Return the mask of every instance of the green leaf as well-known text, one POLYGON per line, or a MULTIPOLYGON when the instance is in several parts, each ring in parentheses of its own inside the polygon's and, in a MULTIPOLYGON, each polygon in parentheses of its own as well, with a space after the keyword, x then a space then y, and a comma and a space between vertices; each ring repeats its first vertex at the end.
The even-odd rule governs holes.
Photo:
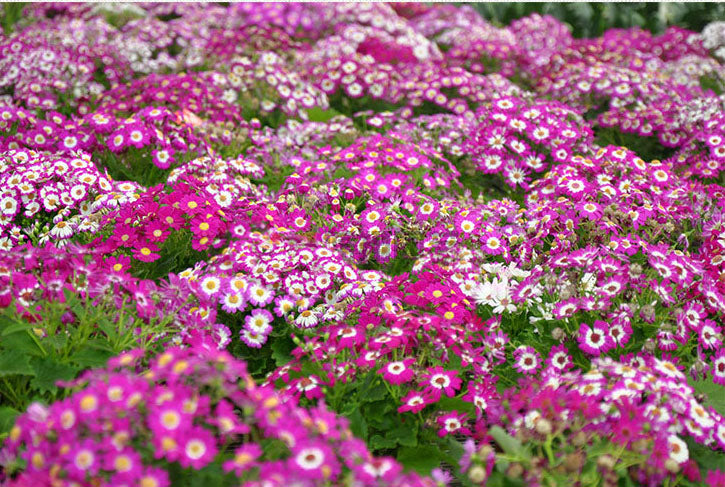
POLYGON ((396 441, 388 437, 384 437, 378 434, 379 435, 373 435, 368 442, 369 446, 372 450, 381 450, 394 448, 396 445, 396 441))
POLYGON ((703 405, 714 408, 720 415, 725 415, 725 387, 714 383, 710 377, 706 380, 702 381, 695 381, 689 380, 690 385, 692 386, 697 393, 703 394, 707 397, 703 405))
POLYGON ((271 342, 272 357, 275 361, 276 365, 280 367, 285 365, 292 360, 291 352, 294 350, 295 346, 294 342, 288 337, 284 337, 275 340, 271 342))
MULTIPOLYGON (((392 425, 392 415, 390 414, 393 410, 393 406, 390 401, 384 400, 373 402, 367 402, 361 405, 362 412, 368 423, 371 427, 382 429, 392 425)), ((395 421, 398 421, 396 417, 395 421)))
POLYGON ((475 406, 470 402, 465 401, 460 398, 452 397, 453 398, 446 397, 442 397, 438 404, 439 409, 445 411, 455 411, 468 413, 469 415, 473 415, 475 412, 475 406))
POLYGON ((690 457, 696 461, 704 476, 707 471, 718 469, 725 472, 725 453, 719 451, 715 451, 705 446, 695 442, 692 438, 688 437, 684 439, 688 447, 690 457))
POLYGON ((404 466, 406 470, 414 470, 422 475, 428 475, 432 470, 440 465, 441 460, 439 450, 431 446, 418 446, 416 447, 404 447, 399 450, 397 456, 397 460, 404 466))
POLYGON ((4 316, 0 316, 0 330, 2 330, 1 336, 6 336, 16 332, 28 330, 32 329, 35 325, 31 323, 24 321, 20 321, 4 316))
POLYGON ((41 356, 44 354, 28 333, 12 333, 2 338, 2 347, 5 349, 24 353, 33 356, 41 356))
POLYGON ((366 419, 364 418, 359 409, 360 408, 355 407, 353 411, 348 414, 343 414, 348 418, 350 422, 350 428, 352 432, 355 436, 364 440, 367 440, 368 436, 368 427, 366 419))
POLYGON ((31 381, 31 386, 42 392, 53 392, 57 390, 56 381, 68 381, 74 379, 80 369, 67 364, 57 362, 50 359, 35 359, 32 364, 36 376, 31 381))
POLYGON ((0 437, 4 433, 8 432, 12 427, 16 419, 20 412, 10 407, 6 406, 2 406, 0 409, 0 437))
POLYGON ((70 357, 69 361, 83 368, 103 367, 112 356, 111 352, 88 347, 77 352, 70 357))
POLYGON ((384 384, 382 383, 382 379, 375 371, 371 370, 366 376, 358 394, 359 400, 362 402, 375 402, 387 398, 388 394, 384 384))
POLYGON ((524 448, 519 440, 508 434, 505 430, 498 426, 494 426, 489 431, 489 433, 504 451, 509 454, 524 459, 529 460, 531 457, 529 452, 524 448))
POLYGON ((333 109, 323 110, 319 107, 314 107, 307 110, 308 116, 309 121, 314 122, 326 122, 337 116, 341 114, 333 109))
POLYGON ((2 350, 0 353, 0 377, 16 375, 25 375, 32 376, 36 374, 30 364, 28 355, 25 354, 17 350, 2 350))
POLYGON ((386 434, 386 438, 391 440, 400 445, 408 447, 414 447, 418 445, 417 430, 415 423, 411 421, 406 424, 401 424, 396 428, 390 431, 386 434))

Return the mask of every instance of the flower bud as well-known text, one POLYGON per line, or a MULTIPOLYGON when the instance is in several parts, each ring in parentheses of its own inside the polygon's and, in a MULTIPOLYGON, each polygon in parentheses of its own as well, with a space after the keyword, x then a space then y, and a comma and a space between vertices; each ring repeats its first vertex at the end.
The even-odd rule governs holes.
POLYGON ((566 339, 566 333, 562 328, 558 327, 557 327, 552 330, 552 337, 555 339, 553 340, 562 341, 566 339))
POLYGON ((474 465, 468 472, 468 478, 473 482, 479 484, 485 481, 487 476, 486 471, 482 466, 478 465, 474 465))
POLYGON ((602 468, 609 470, 613 469, 615 465, 615 459, 610 455, 601 455, 597 460, 597 465, 602 468))
POLYGON ((677 474, 680 470, 680 466, 679 465, 674 459, 670 458, 668 458, 665 462, 665 467, 669 472, 673 474, 677 474))
POLYGON ((540 418, 535 424, 535 428, 538 433, 542 435, 549 435, 552 431, 552 425, 550 421, 544 418, 540 418))
POLYGON ((518 478, 523 474, 524 470, 523 466, 519 463, 512 463, 509 467, 507 471, 507 476, 514 479, 518 478))

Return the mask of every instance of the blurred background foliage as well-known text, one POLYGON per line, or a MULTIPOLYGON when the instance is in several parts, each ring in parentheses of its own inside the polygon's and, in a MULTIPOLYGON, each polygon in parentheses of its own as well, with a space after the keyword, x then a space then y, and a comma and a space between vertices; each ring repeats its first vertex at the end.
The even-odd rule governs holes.
POLYGON ((7 35, 11 33, 15 24, 21 19, 23 8, 27 2, 15 2, 11 3, 3 3, 0 13, 0 23, 2 26, 4 33, 7 35))
POLYGON ((579 38, 598 37, 609 28, 621 28, 640 27, 655 34, 661 33, 669 26, 675 25, 699 32, 710 22, 718 20, 725 20, 725 2, 640 2, 612 3, 594 2, 560 3, 529 2, 523 3, 470 3, 484 18, 500 26, 508 25, 511 21, 535 13, 543 15, 548 14, 569 25, 574 36, 579 38))

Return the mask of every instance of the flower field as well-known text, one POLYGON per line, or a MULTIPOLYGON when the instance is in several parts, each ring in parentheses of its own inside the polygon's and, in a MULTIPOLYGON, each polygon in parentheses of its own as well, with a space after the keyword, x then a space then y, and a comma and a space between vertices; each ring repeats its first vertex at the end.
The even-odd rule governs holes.
POLYGON ((443 4, 101 4, 25 4, 13 31, 0 34, 0 487, 367 486, 694 486, 725 487, 725 22, 710 23, 701 33, 671 26, 659 35, 637 28, 606 30, 600 38, 575 38, 569 25, 534 13, 503 26, 487 21, 471 6, 443 4))

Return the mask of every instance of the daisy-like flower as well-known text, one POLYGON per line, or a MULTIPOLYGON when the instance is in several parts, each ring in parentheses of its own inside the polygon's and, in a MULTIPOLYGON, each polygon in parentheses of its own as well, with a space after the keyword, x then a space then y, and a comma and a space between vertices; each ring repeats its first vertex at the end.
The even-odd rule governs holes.
POLYGON ((455 434, 472 435, 471 430, 464 426, 467 421, 467 417, 465 413, 459 413, 456 411, 452 411, 441 416, 437 419, 437 423, 441 427, 438 432, 438 436, 442 438, 448 435, 455 434))
POLYGON ((721 385, 725 385, 725 348, 721 348, 712 358, 712 380, 717 384, 721 385))
POLYGON ((310 328, 315 326, 318 322, 318 317, 316 313, 310 310, 303 310, 295 319, 295 324, 302 328, 310 328))
POLYGON ((293 449, 292 455, 288 461, 291 468, 305 478, 322 480, 323 479, 328 479, 334 475, 339 471, 340 466, 333 453, 328 446, 321 442, 306 442, 306 443, 298 445, 293 449))
POLYGON ((674 460, 679 464, 685 463, 689 458, 689 451, 686 443, 682 440, 677 436, 677 435, 673 434, 668 437, 668 441, 670 456, 670 458, 674 460))
POLYGON ((56 223, 51 230, 50 233, 53 237, 60 238, 68 238, 73 235, 73 229, 71 225, 67 222, 61 220, 56 223))
POLYGON ((401 399, 403 405, 398 408, 398 413, 407 412, 418 413, 424 409, 429 404, 434 401, 430 397, 423 393, 418 391, 410 391, 406 396, 401 399))
POLYGON ((254 348, 260 348, 266 343, 268 336, 248 329, 244 327, 240 332, 240 339, 248 346, 254 348))
POLYGON ((606 323, 599 321, 595 321, 591 327, 585 323, 580 324, 578 341, 580 349, 589 355, 594 356, 598 356, 614 347, 614 343, 611 336, 609 335, 606 323))
POLYGON ((271 332, 272 328, 273 315, 265 309, 256 308, 252 310, 251 314, 245 317, 245 328, 259 334, 267 335, 271 332))
POLYGON ((261 456, 263 452, 260 446, 255 443, 247 443, 236 449, 233 458, 222 465, 225 472, 234 471, 236 475, 240 475, 244 472, 256 466, 257 464, 256 460, 261 456))
POLYGON ((246 295, 251 303, 256 306, 265 306, 274 300, 274 293, 267 287, 257 283, 251 283, 248 288, 246 295))
POLYGON ((547 359, 546 364, 553 368, 563 372, 573 367, 572 359, 565 345, 562 344, 557 346, 553 346, 547 359))
POLYGON ((215 276, 208 276, 202 280, 201 285, 201 289, 206 295, 210 296, 214 296, 221 288, 221 279, 215 276))
POLYGON ((444 393, 449 397, 453 397, 455 393, 460 387, 462 382, 460 378, 457 377, 458 373, 457 371, 449 371, 440 366, 436 366, 428 370, 428 372, 423 377, 426 388, 425 392, 434 397, 439 397, 444 393))
POLYGON ((228 313, 233 313, 245 307, 246 303, 243 295, 239 293, 226 293, 223 297, 221 302, 223 310, 228 313))
POLYGON ((383 375, 383 379, 392 384, 399 385, 412 380, 415 374, 411 367, 411 366, 415 361, 414 357, 403 360, 390 362, 378 371, 378 373, 383 375))
POLYGON ((541 359, 537 351, 532 346, 520 346, 513 352, 514 360, 514 368, 519 372, 523 374, 533 374, 541 367, 541 359))
POLYGON ((215 439, 211 432, 204 428, 200 427, 193 427, 189 430, 183 432, 184 439, 180 442, 182 453, 178 461, 182 467, 191 467, 197 470, 202 468, 212 461, 217 452, 217 448, 215 439))
POLYGON ((481 240, 484 246, 484 251, 489 254, 493 255, 497 255, 502 253, 504 249, 502 240, 500 235, 492 234, 487 234, 482 237, 481 240))

